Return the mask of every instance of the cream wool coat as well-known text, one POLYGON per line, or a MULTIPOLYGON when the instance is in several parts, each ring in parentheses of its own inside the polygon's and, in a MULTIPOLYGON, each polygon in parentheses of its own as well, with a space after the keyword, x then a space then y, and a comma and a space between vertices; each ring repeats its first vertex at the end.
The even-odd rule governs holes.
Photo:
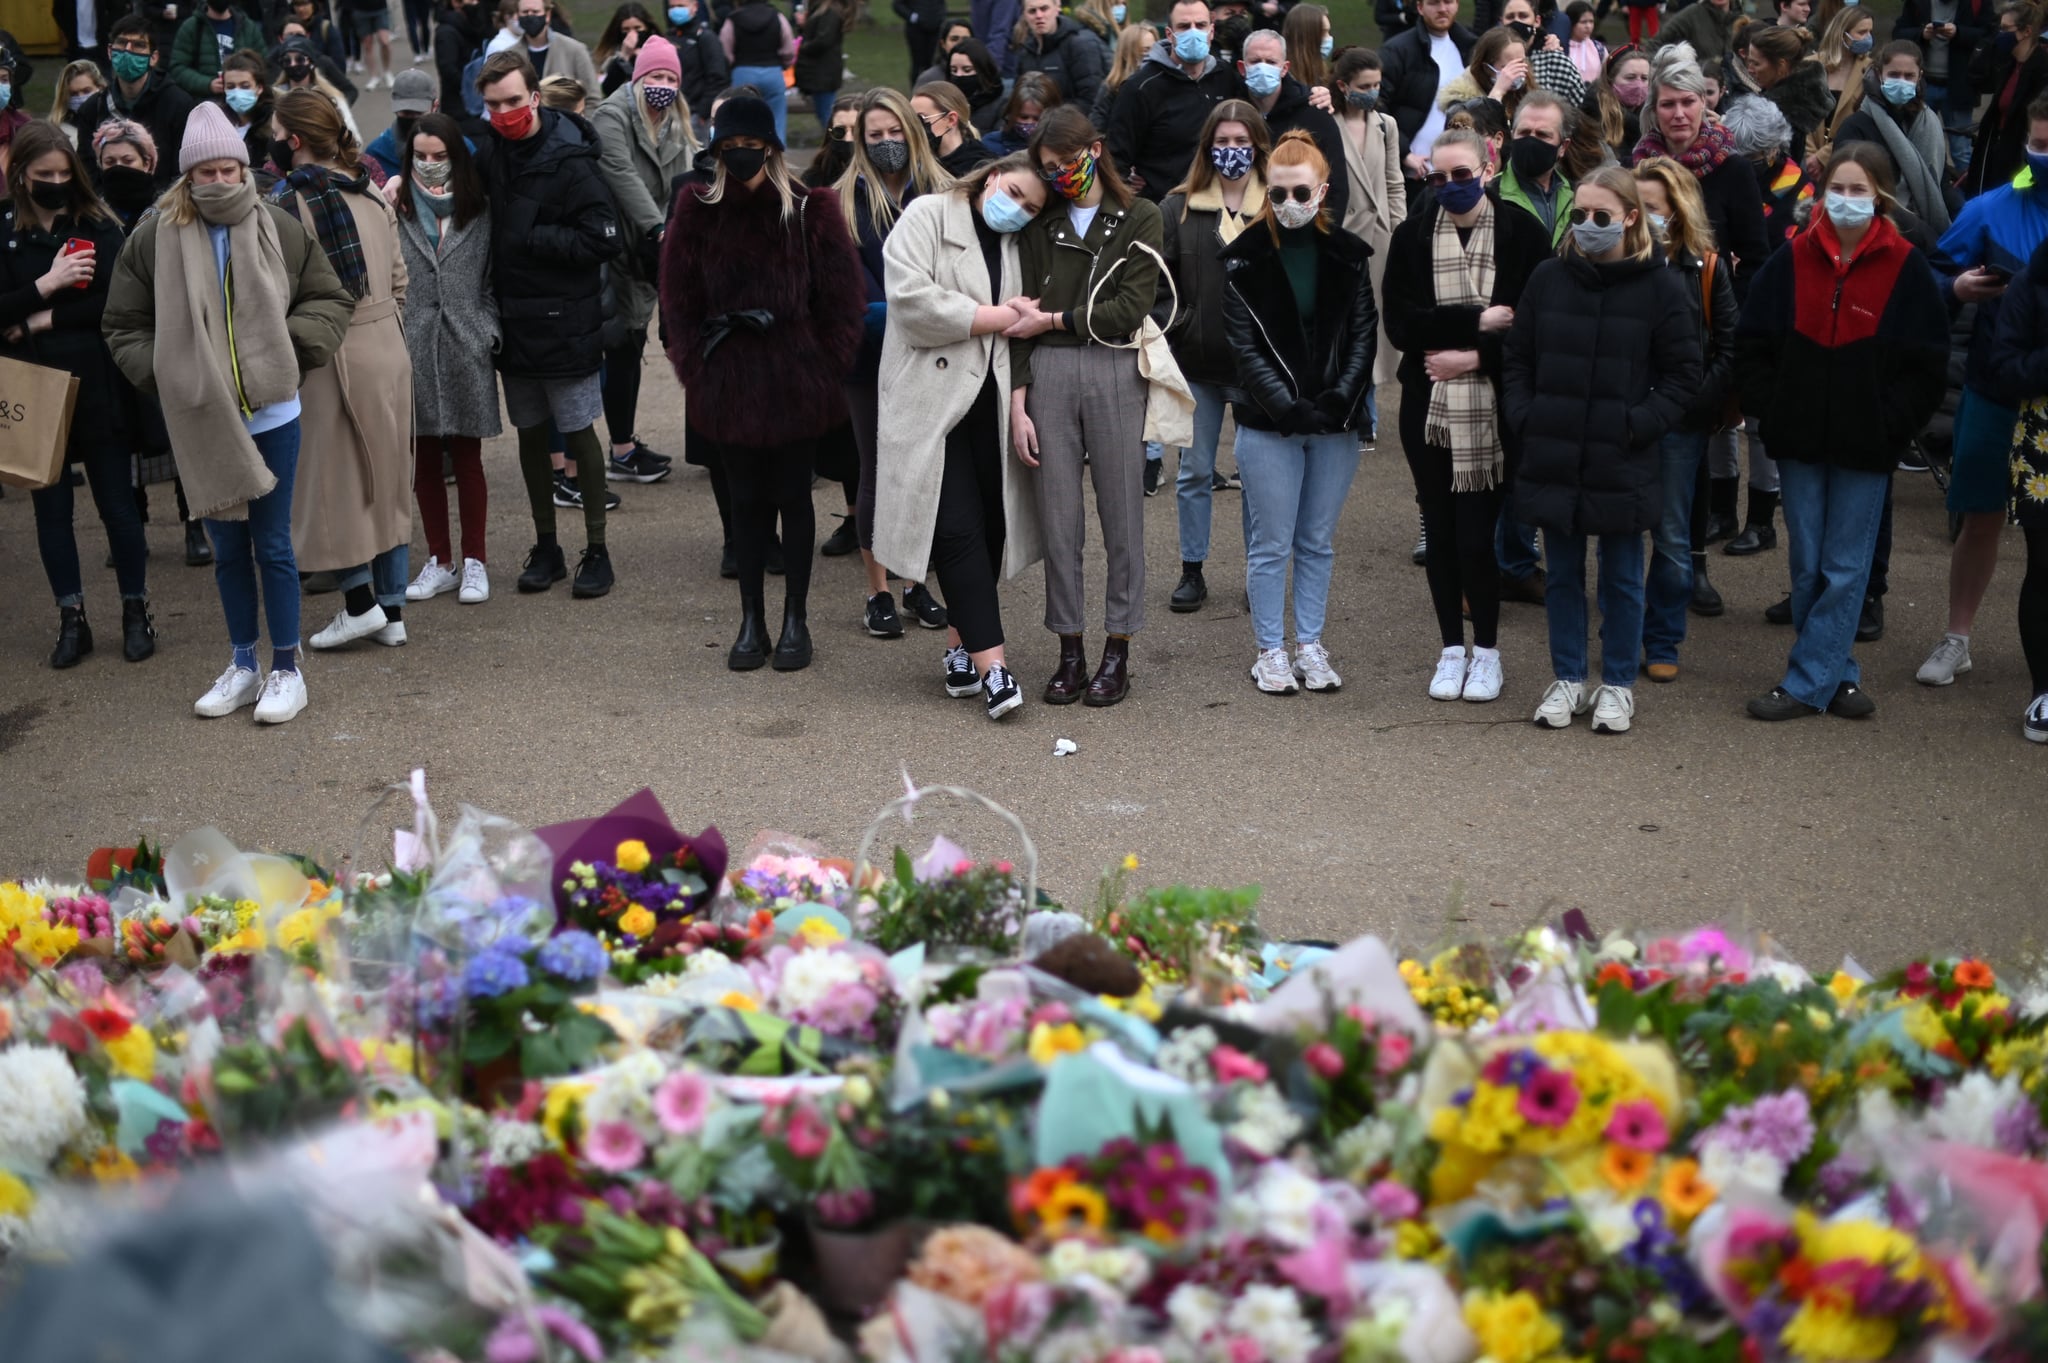
POLYGON ((890 304, 878 378, 881 399, 874 556, 897 575, 918 582, 927 574, 938 509, 948 433, 965 418, 994 366, 1005 522, 1003 576, 1012 578, 1043 558, 1044 545, 1030 472, 1009 446, 1010 360, 1008 340, 999 334, 970 335, 976 309, 1021 293, 1016 237, 1006 235, 1001 244, 1002 281, 990 280, 972 216, 975 210, 963 194, 951 192, 920 196, 908 205, 884 243, 885 287, 890 304))
MULTIPOLYGON (((1339 131, 1344 145, 1350 192, 1342 227, 1366 242, 1373 252, 1367 265, 1376 303, 1382 299, 1388 248, 1394 228, 1406 218, 1406 195, 1403 170, 1394 119, 1376 112, 1366 114, 1363 152, 1348 120, 1340 120, 1339 131)), ((1401 357, 1387 337, 1382 308, 1373 378, 1375 385, 1394 379, 1401 357)))
MULTIPOLYGON (((411 362, 400 318, 408 280, 393 213, 380 194, 340 196, 356 221, 369 287, 356 306, 345 341, 330 363, 305 375, 301 389, 301 444, 293 499, 292 534, 298 565, 305 572, 355 568, 411 538, 414 411, 411 362)), ((293 205, 301 223, 311 219, 302 201, 293 205)))

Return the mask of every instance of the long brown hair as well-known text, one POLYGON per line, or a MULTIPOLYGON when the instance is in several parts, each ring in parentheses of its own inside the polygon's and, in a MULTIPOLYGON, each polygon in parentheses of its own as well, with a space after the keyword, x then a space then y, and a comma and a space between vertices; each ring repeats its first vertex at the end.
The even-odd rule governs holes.
MULTIPOLYGON (((1267 160, 1271 167, 1305 166, 1318 177, 1319 182, 1327 185, 1332 170, 1311 134, 1300 128, 1282 135, 1267 160)), ((1265 222, 1274 244, 1278 245, 1280 228, 1269 197, 1261 207, 1260 219, 1265 222)), ((1328 234, 1331 229, 1327 191, 1314 220, 1314 227, 1319 233, 1328 234)))
POLYGON ((1270 131, 1256 107, 1245 100, 1229 99, 1216 105, 1203 126, 1186 177, 1169 192, 1190 196, 1204 191, 1219 178, 1209 154, 1218 127, 1224 122, 1240 122, 1249 130, 1254 154, 1252 170, 1263 183, 1267 159, 1272 149, 1270 131))
MULTIPOLYGON (((1530 49, 1520 36, 1511 30, 1497 27, 1482 34, 1474 45, 1466 73, 1483 97, 1488 96, 1495 78, 1494 72, 1502 65, 1501 58, 1509 46, 1523 46, 1525 61, 1530 49)), ((1522 93, 1511 89, 1505 92, 1501 101, 1504 113, 1511 124, 1522 93)), ((1529 88, 1525 77, 1524 89, 1529 88)))
MULTIPOLYGON (((1075 105, 1062 104, 1045 112, 1029 143, 1028 151, 1034 167, 1042 170, 1044 153, 1049 152, 1061 161, 1070 158, 1105 138, 1094 126, 1088 114, 1075 105)), ((1096 175, 1104 189, 1105 197, 1113 201, 1120 210, 1129 210, 1134 198, 1133 193, 1118 171, 1105 145, 1104 153, 1096 158, 1096 175)))
POLYGON ((965 141, 977 141, 982 135, 973 124, 970 107, 958 88, 949 81, 920 84, 912 93, 912 99, 923 98, 935 105, 945 114, 952 114, 959 120, 957 129, 965 141))
MULTIPOLYGON (((70 171, 72 200, 69 211, 75 219, 93 218, 116 224, 120 220, 97 194, 76 149, 62 127, 46 119, 33 119, 16 131, 11 142, 8 178, 17 225, 37 222, 29 187, 28 170, 34 162, 53 152, 62 152, 70 171)), ((110 269, 112 262, 101 262, 110 269)))
POLYGON ((298 137, 316 161, 333 163, 351 175, 359 174, 361 146, 347 127, 334 103, 321 92, 310 90, 292 90, 276 100, 274 118, 286 137, 298 137))
POLYGON ((1280 26, 1291 75, 1306 86, 1324 85, 1327 80, 1328 63, 1322 54, 1321 46, 1330 14, 1322 5, 1302 3, 1290 10, 1280 26))
POLYGON ((1645 158, 1634 167, 1633 174, 1637 181, 1655 181, 1662 187, 1672 211, 1665 233, 1668 253, 1675 256, 1681 249, 1702 261, 1715 252, 1715 238, 1695 176, 1674 159, 1663 156, 1645 158))
MULTIPOLYGON (((409 187, 414 184, 413 168, 416 142, 423 135, 440 139, 448 154, 451 167, 449 189, 453 202, 452 225, 459 230, 481 216, 487 211, 487 198, 463 133, 453 118, 444 113, 434 112, 421 116, 403 148, 399 171, 409 187)), ((398 195, 395 209, 401 217, 410 220, 417 218, 418 209, 412 192, 398 195)))

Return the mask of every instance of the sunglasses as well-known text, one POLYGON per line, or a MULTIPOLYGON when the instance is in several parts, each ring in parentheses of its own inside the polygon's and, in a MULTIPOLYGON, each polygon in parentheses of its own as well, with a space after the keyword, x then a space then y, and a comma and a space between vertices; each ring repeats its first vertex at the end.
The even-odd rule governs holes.
POLYGON ((1606 228, 1621 218, 1606 210, 1588 210, 1575 207, 1569 211, 1569 222, 1574 225, 1582 225, 1590 219, 1597 227, 1606 228))
POLYGON ((1280 187, 1271 187, 1268 191, 1269 202, 1275 206, 1285 204, 1291 196, 1294 202, 1302 204, 1310 203, 1315 197, 1314 191, 1308 187, 1297 185, 1290 190, 1280 187))
POLYGON ((1460 167, 1449 172, 1433 171, 1426 178, 1426 183, 1433 188, 1441 188, 1450 182, 1465 183, 1479 177, 1479 172, 1475 169, 1460 167))
POLYGON ((829 136, 831 140, 843 142, 850 140, 851 128, 845 125, 835 125, 829 129, 829 136))

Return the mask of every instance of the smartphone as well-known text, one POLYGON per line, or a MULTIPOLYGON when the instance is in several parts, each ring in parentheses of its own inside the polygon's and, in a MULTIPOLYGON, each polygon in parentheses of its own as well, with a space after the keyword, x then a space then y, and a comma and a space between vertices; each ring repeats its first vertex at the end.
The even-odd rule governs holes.
MULTIPOLYGON (((61 249, 60 254, 67 256, 83 253, 92 254, 96 249, 94 244, 90 239, 80 238, 72 238, 67 240, 61 249)), ((78 280, 72 287, 82 289, 89 287, 89 280, 78 280)))
POLYGON ((1986 263, 1978 268, 2001 284, 2009 284, 2014 276, 2014 270, 2001 265, 1986 263))

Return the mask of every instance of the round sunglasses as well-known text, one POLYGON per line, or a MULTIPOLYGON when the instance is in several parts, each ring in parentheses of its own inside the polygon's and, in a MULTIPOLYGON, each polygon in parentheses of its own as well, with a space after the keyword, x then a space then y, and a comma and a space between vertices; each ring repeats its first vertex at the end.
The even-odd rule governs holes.
POLYGON ((1440 171, 1432 171, 1426 177, 1426 183, 1433 188, 1441 188, 1451 182, 1466 183, 1479 177, 1479 172, 1473 168, 1459 167, 1448 172, 1440 171))
POLYGON ((1302 204, 1310 203, 1315 198, 1315 192, 1307 186, 1293 186, 1291 192, 1287 189, 1280 187, 1271 187, 1268 191, 1269 202, 1276 207, 1285 204, 1291 196, 1294 202, 1302 204))
POLYGON ((1589 210, 1575 207, 1569 211, 1569 222, 1574 225, 1582 225, 1590 219, 1597 227, 1605 228, 1622 219, 1626 215, 1617 215, 1605 210, 1589 210))

